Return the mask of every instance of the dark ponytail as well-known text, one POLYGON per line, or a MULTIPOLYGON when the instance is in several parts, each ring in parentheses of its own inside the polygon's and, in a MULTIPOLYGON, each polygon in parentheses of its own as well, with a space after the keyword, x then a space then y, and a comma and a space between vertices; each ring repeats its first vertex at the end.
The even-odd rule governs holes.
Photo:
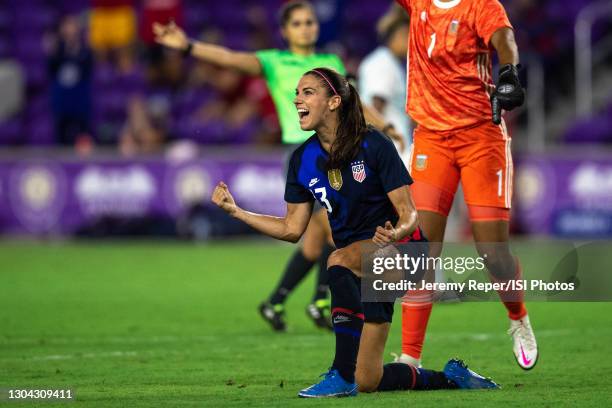
POLYGON ((360 98, 358 93, 354 86, 348 82, 346 78, 334 70, 327 68, 315 68, 304 75, 311 75, 317 77, 328 92, 329 96, 339 95, 341 99, 340 109, 338 117, 338 127, 336 130, 336 137, 331 147, 329 155, 330 157, 326 167, 329 169, 339 169, 351 162, 358 154, 363 137, 367 130, 367 126, 360 98))

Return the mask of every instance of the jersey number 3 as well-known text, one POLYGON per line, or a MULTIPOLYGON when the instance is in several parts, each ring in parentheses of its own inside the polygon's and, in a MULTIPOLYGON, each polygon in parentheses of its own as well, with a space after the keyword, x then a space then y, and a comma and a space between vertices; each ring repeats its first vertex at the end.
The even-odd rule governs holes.
POLYGON ((329 214, 332 212, 332 208, 331 204, 327 199, 327 192, 325 187, 321 187, 314 190, 315 194, 321 194, 320 198, 319 199, 325 206, 329 214))

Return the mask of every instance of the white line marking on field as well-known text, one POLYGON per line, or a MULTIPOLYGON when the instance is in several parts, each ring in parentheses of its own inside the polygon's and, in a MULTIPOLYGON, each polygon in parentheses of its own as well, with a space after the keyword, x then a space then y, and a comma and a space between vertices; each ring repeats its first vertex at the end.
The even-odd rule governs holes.
MULTIPOLYGON (((192 342, 213 341, 219 341, 223 342, 232 333, 225 333, 216 335, 188 336, 175 336, 171 335, 149 336, 138 337, 134 336, 85 337, 43 337, 37 338, 15 337, 0 337, 0 345, 34 345, 38 346, 59 345, 84 344, 126 344, 149 343, 155 344, 160 343, 192 342)), ((320 340, 321 334, 316 333, 310 334, 297 334, 291 335, 292 340, 296 341, 309 340, 320 340)), ((259 336, 255 334, 243 339, 250 342, 259 337, 264 341, 268 342, 270 336, 267 332, 259 336)))
MULTIPOLYGON (((451 332, 449 333, 439 333, 427 334, 426 341, 435 341, 458 340, 487 341, 494 339, 507 338, 511 338, 504 332, 492 333, 494 332, 484 333, 456 332, 451 332)), ((574 330, 567 329, 549 330, 543 330, 539 331, 535 329, 536 338, 547 337, 565 336, 570 335, 576 331, 574 330)))
MULTIPOLYGON (((142 343, 165 343, 206 340, 211 341, 220 341, 220 345, 224 344, 223 339, 226 335, 210 335, 208 336, 175 336, 125 337, 89 338, 55 338, 45 339, 23 338, 1 339, 0 344, 28 344, 41 345, 41 340, 43 345, 59 344, 63 345, 68 344, 142 343)), ((93 352, 66 354, 56 354, 36 356, 22 356, 0 357, 0 361, 43 361, 66 360, 85 358, 89 359, 102 358, 124 358, 142 356, 166 355, 170 354, 177 355, 186 353, 176 350, 170 350, 166 350, 93 352)), ((436 342, 447 341, 468 340, 482 342, 497 339, 510 338, 505 332, 449 332, 447 333, 428 333, 426 341, 432 341, 436 342)), ((555 330, 536 330, 535 335, 539 338, 567 336, 576 333, 578 329, 557 329, 555 330)), ((293 340, 308 340, 315 341, 321 337, 316 334, 296 334, 293 340)), ((273 344, 267 343, 268 350, 273 344)))
MULTIPOLYGON (((0 344, 47 345, 92 344, 99 344, 120 343, 124 344, 139 343, 150 343, 154 344, 195 341, 219 341, 219 345, 223 345, 224 335, 210 335, 208 336, 175 336, 127 337, 85 338, 73 337, 69 338, 50 338, 46 339, 24 338, 15 338, 1 339, 0 344)), ((84 358, 92 359, 97 358, 121 358, 141 356, 145 355, 149 356, 159 354, 182 354, 178 351, 166 349, 162 351, 118 351, 44 355, 40 356, 0 357, 0 361, 31 360, 37 361, 60 360, 66 360, 84 358)), ((464 340, 482 342, 499 339, 510 338, 505 332, 455 332, 441 333, 428 333, 426 341, 431 341, 435 342, 464 340)), ((568 329, 540 330, 535 329, 536 338, 557 337, 573 335, 577 330, 568 329)), ((301 334, 291 337, 298 342, 304 340, 315 341, 320 338, 320 335, 301 334)), ((270 349, 277 345, 270 343, 266 343, 266 348, 270 349)))
POLYGON ((114 351, 110 352, 90 353, 75 354, 57 355, 38 356, 34 356, 27 359, 31 360, 65 360, 79 358, 95 358, 118 357, 131 357, 139 355, 134 351, 114 351))
POLYGON ((57 354, 36 356, 8 357, 0 358, 0 361, 21 361, 25 360, 32 361, 49 361, 66 360, 86 358, 90 359, 93 358, 110 358, 117 357, 121 358, 130 357, 134 357, 142 353, 132 351, 113 351, 109 352, 93 352, 85 353, 63 354, 57 354))
POLYGON ((58 354, 34 356, 6 357, 0 358, 0 361, 48 361, 69 360, 86 358, 87 359, 93 359, 100 358, 104 359, 109 358, 124 358, 141 356, 139 357, 150 357, 158 355, 174 355, 185 354, 184 352, 173 350, 162 350, 158 351, 150 350, 148 351, 120 351, 98 352, 94 352, 67 354, 58 354))
POLYGON ((210 336, 160 336, 138 337, 126 336, 124 337, 118 336, 90 338, 79 337, 33 338, 0 338, 0 344, 16 344, 49 345, 84 344, 121 344, 144 343, 169 343, 187 341, 197 341, 214 340, 223 336, 218 336, 212 335, 210 336))

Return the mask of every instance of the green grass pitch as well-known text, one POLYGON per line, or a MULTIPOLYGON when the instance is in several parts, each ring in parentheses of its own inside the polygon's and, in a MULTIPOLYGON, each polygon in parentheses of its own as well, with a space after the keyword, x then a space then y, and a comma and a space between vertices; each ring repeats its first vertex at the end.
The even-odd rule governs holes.
MULTIPOLYGON (((317 329, 307 319, 303 310, 313 290, 312 275, 287 303, 289 332, 275 335, 258 316, 256 306, 270 292, 293 247, 266 241, 237 241, 200 245, 177 243, 120 242, 106 243, 42 243, 2 241, 0 245, 0 388, 73 388, 77 401, 73 403, 0 402, 1 406, 74 406, 110 407, 233 406, 349 406, 353 407, 436 406, 608 406, 612 392, 612 303, 533 303, 528 305, 541 350, 540 362, 532 372, 522 372, 513 360, 504 309, 500 303, 471 303, 435 306, 423 355, 426 367, 440 369, 449 357, 459 356, 478 372, 491 376, 504 387, 500 391, 446 391, 377 393, 345 399, 317 401, 297 399, 296 392, 317 380, 317 375, 325 371, 332 360, 333 336, 317 329)), ((397 312, 386 354, 400 349, 400 316, 397 312)))

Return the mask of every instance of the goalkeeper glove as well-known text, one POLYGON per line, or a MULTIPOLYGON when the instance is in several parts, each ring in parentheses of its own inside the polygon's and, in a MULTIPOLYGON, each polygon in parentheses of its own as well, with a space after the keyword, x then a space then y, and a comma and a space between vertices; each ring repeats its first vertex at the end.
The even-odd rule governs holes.
POLYGON ((524 89, 522 87, 518 75, 518 66, 510 64, 505 64, 499 68, 499 75, 495 90, 491 96, 492 118, 493 123, 497 125, 501 123, 501 115, 502 109, 509 111, 523 104, 525 95, 524 89))

